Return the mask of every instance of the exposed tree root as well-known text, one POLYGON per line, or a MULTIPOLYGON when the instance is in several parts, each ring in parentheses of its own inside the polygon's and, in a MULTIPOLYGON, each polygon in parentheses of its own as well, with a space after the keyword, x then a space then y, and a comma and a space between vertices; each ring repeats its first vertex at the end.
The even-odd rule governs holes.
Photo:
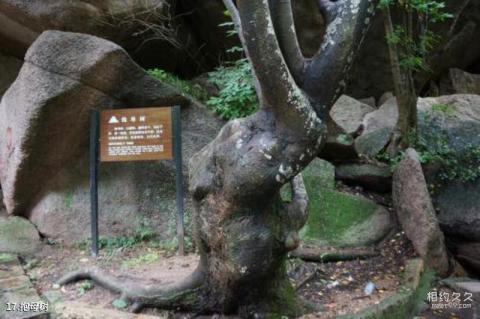
POLYGON ((345 261, 359 259, 365 259, 374 257, 379 255, 379 252, 375 249, 371 248, 353 249, 331 249, 323 248, 317 247, 319 248, 299 248, 291 252, 290 255, 292 257, 299 258, 306 261, 319 262, 328 262, 345 261))
POLYGON ((145 307, 156 307, 168 309, 197 310, 200 306, 200 297, 204 288, 204 273, 200 265, 196 271, 186 278, 178 283, 168 284, 160 287, 156 286, 154 287, 124 282, 120 279, 111 276, 95 268, 89 268, 76 271, 70 273, 61 278, 57 283, 60 285, 64 285, 78 281, 88 279, 108 290, 121 294, 120 298, 132 304, 131 311, 138 312, 145 307))

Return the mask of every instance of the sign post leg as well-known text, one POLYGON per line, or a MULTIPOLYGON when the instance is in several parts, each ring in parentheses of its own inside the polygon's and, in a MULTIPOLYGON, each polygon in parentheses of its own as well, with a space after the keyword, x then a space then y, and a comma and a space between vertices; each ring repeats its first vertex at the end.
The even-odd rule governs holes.
POLYGON ((184 255, 184 222, 183 199, 183 176, 182 161, 181 138, 181 113, 180 106, 175 106, 172 108, 173 126, 173 140, 174 144, 173 146, 176 177, 176 206, 177 210, 176 221, 177 236, 179 248, 179 255, 184 255))
POLYGON ((89 164, 90 172, 90 190, 91 212, 91 239, 92 243, 91 248, 91 253, 93 257, 98 257, 98 169, 99 165, 98 156, 99 123, 99 114, 96 110, 91 113, 90 124, 90 160, 89 164))

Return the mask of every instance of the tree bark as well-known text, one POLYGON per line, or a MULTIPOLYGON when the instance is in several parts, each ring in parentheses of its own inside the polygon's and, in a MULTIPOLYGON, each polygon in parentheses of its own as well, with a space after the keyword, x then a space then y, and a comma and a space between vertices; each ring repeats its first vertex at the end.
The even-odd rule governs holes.
MULTIPOLYGON (((390 60, 391 71, 392 73, 395 93, 399 115, 397 124, 392 136, 388 149, 390 155, 395 156, 400 150, 408 148, 411 134, 416 131, 417 123, 417 97, 412 70, 402 70, 400 63, 399 50, 396 44, 387 41, 390 60)), ((387 4, 384 13, 384 26, 386 35, 393 34, 394 30, 391 11, 387 4)), ((405 24, 408 33, 411 39, 413 37, 411 12, 409 12, 408 20, 405 24)))
POLYGON ((316 56, 309 69, 298 65, 308 65, 296 50, 296 43, 285 44, 295 37, 288 1, 282 1, 280 11, 273 15, 269 0, 238 0, 235 5, 232 0, 224 0, 239 31, 247 56, 251 62, 261 106, 258 112, 248 117, 229 121, 213 141, 190 160, 190 189, 194 202, 193 224, 194 240, 201 256, 201 262, 195 274, 184 282, 168 288, 137 289, 130 293, 111 279, 102 282, 99 274, 91 271, 74 273, 61 280, 62 284, 82 278, 92 278, 140 305, 178 308, 203 313, 237 313, 242 317, 298 316, 301 311, 286 273, 285 262, 288 252, 296 249, 299 243, 298 232, 306 222, 307 195, 299 172, 317 155, 322 145, 325 131, 324 113, 339 92, 337 87, 353 59, 352 52, 358 48, 369 24, 368 16, 374 13, 371 0, 348 0, 336 2, 336 14, 341 17, 342 26, 330 31, 324 51, 316 56), (293 196, 289 204, 280 200, 279 190, 286 183, 290 183, 293 196), (303 75, 310 91, 296 82, 303 75), (332 38, 340 42, 332 44, 332 38), (348 56, 342 61, 336 60, 348 56))

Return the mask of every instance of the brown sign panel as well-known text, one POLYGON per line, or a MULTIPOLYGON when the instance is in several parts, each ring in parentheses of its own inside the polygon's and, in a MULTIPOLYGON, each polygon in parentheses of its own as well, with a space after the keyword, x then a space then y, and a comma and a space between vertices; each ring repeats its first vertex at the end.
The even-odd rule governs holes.
POLYGON ((159 107, 157 108, 119 109, 102 111, 100 118, 100 160, 104 162, 121 161, 133 161, 150 160, 173 159, 172 144, 172 107, 159 107))

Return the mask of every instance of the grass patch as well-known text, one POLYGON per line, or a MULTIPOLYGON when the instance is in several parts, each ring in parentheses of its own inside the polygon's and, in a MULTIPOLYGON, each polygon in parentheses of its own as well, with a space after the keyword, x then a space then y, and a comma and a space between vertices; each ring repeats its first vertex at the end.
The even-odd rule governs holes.
POLYGON ((452 116, 454 115, 456 110, 455 106, 451 104, 441 103, 436 103, 432 105, 432 109, 433 111, 442 113, 448 116, 452 116))
POLYGON ((143 255, 133 258, 126 260, 122 263, 122 267, 129 268, 139 266, 139 265, 150 264, 156 261, 160 258, 158 254, 156 253, 150 253, 143 255))

